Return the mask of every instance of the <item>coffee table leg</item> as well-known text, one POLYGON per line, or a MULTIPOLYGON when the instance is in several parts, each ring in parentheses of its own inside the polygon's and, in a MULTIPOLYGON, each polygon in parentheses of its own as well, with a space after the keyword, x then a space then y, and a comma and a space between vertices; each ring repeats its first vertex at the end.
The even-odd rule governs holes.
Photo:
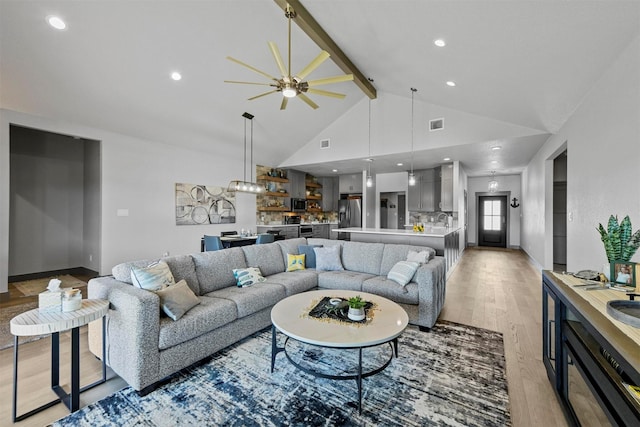
POLYGON ((398 338, 396 337, 393 341, 393 348, 396 359, 398 356, 398 338))
POLYGON ((275 326, 272 325, 272 345, 271 366, 271 373, 273 373, 274 369, 275 362, 275 358, 278 351, 277 352, 276 337, 276 330, 275 326))
POLYGON ((359 356, 358 373, 357 377, 358 395, 358 409, 360 415, 362 412, 362 348, 359 348, 359 356))

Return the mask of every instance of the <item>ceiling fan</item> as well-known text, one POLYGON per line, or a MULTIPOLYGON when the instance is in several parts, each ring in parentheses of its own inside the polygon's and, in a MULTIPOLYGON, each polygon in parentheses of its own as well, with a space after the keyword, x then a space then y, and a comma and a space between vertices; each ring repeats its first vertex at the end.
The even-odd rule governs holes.
POLYGON ((302 81, 329 57, 329 53, 324 50, 303 69, 297 74, 291 75, 291 21, 295 16, 295 11, 288 5, 284 15, 288 20, 288 68, 286 68, 277 45, 273 42, 268 42, 269 47, 281 74, 280 78, 275 77, 228 55, 227 58, 269 79, 271 83, 263 83, 225 80, 226 83, 246 84, 270 86, 274 89, 247 99, 252 100, 277 92, 281 92, 283 97, 280 109, 284 111, 290 98, 297 97, 301 99, 313 109, 317 109, 318 105, 308 97, 307 93, 343 99, 346 95, 339 93, 314 88, 317 86, 354 80, 353 74, 348 74, 314 80, 302 81))

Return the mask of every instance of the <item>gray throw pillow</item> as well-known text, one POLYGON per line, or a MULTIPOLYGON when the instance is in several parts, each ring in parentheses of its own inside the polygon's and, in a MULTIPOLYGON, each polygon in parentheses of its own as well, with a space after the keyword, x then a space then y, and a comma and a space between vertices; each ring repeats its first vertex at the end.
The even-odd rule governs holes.
POLYGON ((316 259, 316 270, 333 271, 344 270, 341 260, 340 255, 340 246, 335 246, 331 247, 324 247, 314 248, 316 259))
POLYGON ((188 286, 186 280, 182 280, 177 283, 166 287, 156 292, 156 293, 160 298, 161 307, 165 314, 175 321, 179 319, 192 308, 199 304, 200 302, 198 298, 188 286))

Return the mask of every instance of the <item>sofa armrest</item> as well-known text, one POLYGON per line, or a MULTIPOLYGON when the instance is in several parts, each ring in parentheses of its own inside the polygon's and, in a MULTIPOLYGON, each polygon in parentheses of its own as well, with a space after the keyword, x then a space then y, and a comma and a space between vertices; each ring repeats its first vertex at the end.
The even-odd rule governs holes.
MULTIPOLYGON (((156 294, 117 280, 112 277, 101 277, 90 280, 88 284, 88 298, 107 299, 110 303, 110 308, 106 318, 106 326, 107 364, 132 387, 139 390, 157 381, 159 370, 159 339, 160 307, 159 298, 156 294)), ((101 341, 101 329, 95 326, 89 330, 89 341, 94 345, 91 351, 101 357, 101 347, 98 352, 95 343, 101 341)))
POLYGON ((427 263, 420 266, 415 275, 414 280, 418 285, 419 309, 419 321, 420 325, 430 328, 434 325, 440 312, 444 306, 446 287, 446 261, 444 257, 436 256, 427 263))

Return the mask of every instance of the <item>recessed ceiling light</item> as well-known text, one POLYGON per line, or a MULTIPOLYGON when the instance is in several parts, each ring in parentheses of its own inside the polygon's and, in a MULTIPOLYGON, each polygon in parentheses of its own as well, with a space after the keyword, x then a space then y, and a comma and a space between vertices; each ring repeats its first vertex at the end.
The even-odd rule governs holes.
POLYGON ((176 81, 178 81, 182 79, 182 77, 180 73, 178 72, 172 72, 171 74, 171 78, 176 81))
POLYGON ((403 163, 402 162, 398 162, 397 165, 398 166, 403 166, 403 163))
POLYGON ((491 147, 491 150, 496 151, 500 150, 502 147, 498 145, 491 147))
POLYGON ((444 160, 442 161, 449 161, 452 159, 448 157, 446 157, 442 159, 444 160))
POLYGON ((491 162, 492 164, 496 164, 499 162, 496 160, 492 160, 491 162))
POLYGON ((437 39, 435 40, 434 41, 434 45, 436 45, 438 47, 442 47, 446 46, 446 42, 442 39, 437 39))
POLYGON ((339 171, 337 169, 333 169, 333 170, 331 171, 335 173, 339 171))
POLYGON ((456 86, 456 83, 453 81, 447 81, 446 84, 447 86, 454 87, 456 86))
POLYGON ((66 28, 66 24, 60 17, 54 16, 47 16, 47 21, 50 25, 56 29, 60 30, 64 30, 66 28))

